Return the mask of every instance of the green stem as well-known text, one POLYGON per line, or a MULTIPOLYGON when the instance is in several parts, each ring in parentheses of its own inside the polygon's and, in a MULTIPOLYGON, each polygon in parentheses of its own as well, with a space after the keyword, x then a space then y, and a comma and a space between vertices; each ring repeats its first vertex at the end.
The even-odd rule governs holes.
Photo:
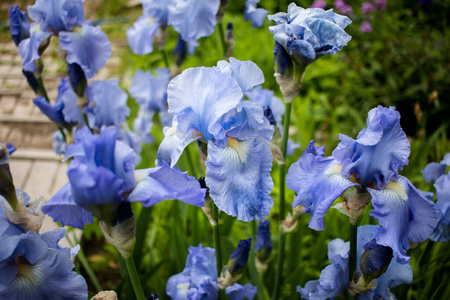
MULTIPOLYGON (((290 103, 285 103, 285 109, 283 138, 281 146, 282 155, 285 162, 279 163, 279 181, 280 185, 279 190, 279 221, 282 221, 285 217, 285 191, 286 169, 286 161, 287 143, 289 134, 290 118, 291 116, 292 102, 288 102, 290 103)), ((277 261, 277 265, 275 279, 275 284, 272 296, 272 299, 274 300, 278 299, 282 282, 282 276, 284 260, 285 245, 285 241, 286 237, 280 226, 279 233, 278 254, 277 261)))
POLYGON ((48 96, 41 76, 37 76, 38 88, 39 93, 43 96, 48 103, 50 103, 49 97, 48 96))
POLYGON ((160 49, 159 49, 161 53, 164 63, 166 68, 169 68, 170 66, 168 59, 168 57, 164 48, 160 49))
MULTIPOLYGON (((95 273, 91 267, 82 249, 80 248, 76 256, 76 257, 80 262, 83 267, 87 273, 89 277, 97 292, 101 292, 103 290, 101 286, 95 273)), ((71 247, 75 246, 72 242, 68 237, 66 234, 66 239, 71 247)), ((75 235, 75 233, 73 236, 76 244, 80 244, 79 243, 75 235)))
POLYGON ((185 148, 185 150, 189 167, 191 171, 191 173, 195 178, 199 178, 197 176, 197 170, 193 161, 192 155, 189 149, 189 146, 185 148))
POLYGON ((213 202, 212 207, 212 213, 216 224, 212 226, 214 239, 214 246, 216 254, 216 263, 218 275, 219 278, 221 275, 221 271, 223 266, 222 261, 222 257, 220 241, 220 237, 219 218, 219 212, 217 207, 213 202))
POLYGON ((224 31, 222 22, 219 22, 218 25, 219 33, 222 46, 223 53, 224 57, 226 56, 227 48, 227 44, 226 46, 224 31))
POLYGON ((129 256, 131 257, 124 258, 128 272, 129 275, 136 295, 136 299, 141 300, 145 300, 146 298, 136 269, 133 257, 133 255, 129 256))
MULTIPOLYGON (((357 223, 353 225, 353 224, 350 223, 350 247, 349 266, 350 264, 349 271, 349 284, 353 279, 353 275, 356 270, 357 262, 357 223)), ((354 296, 350 295, 349 299, 354 299, 354 296)))

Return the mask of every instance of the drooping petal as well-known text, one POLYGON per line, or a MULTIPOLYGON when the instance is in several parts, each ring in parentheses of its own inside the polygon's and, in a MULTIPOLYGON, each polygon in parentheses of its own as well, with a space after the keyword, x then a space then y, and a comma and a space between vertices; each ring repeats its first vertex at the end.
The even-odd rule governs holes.
POLYGON ((407 262, 411 259, 406 256, 405 250, 409 249, 408 241, 417 242, 421 242, 428 238, 437 224, 437 217, 434 203, 424 198, 420 193, 410 182, 406 177, 399 176, 396 182, 391 182, 387 187, 382 190, 368 189, 372 197, 372 202, 374 209, 370 212, 370 216, 376 218, 382 227, 378 229, 375 239, 378 244, 391 247, 401 261, 407 262))
POLYGON ((272 163, 272 155, 270 149, 269 144, 260 137, 257 136, 252 139, 241 141, 230 139, 227 146, 223 148, 218 146, 211 142, 208 143, 208 156, 205 164, 207 168, 206 173, 206 183, 210 188, 210 195, 220 210, 232 216, 237 216, 238 220, 247 221, 247 222, 267 216, 273 204, 273 199, 269 196, 274 184, 270 175, 272 163))
POLYGON ((169 128, 164 128, 164 134, 165 136, 158 149, 156 164, 157 166, 161 166, 165 163, 172 167, 176 164, 183 151, 189 144, 198 138, 179 138, 176 133, 176 122, 174 122, 174 126, 169 128))
POLYGON ((155 34, 156 36, 161 25, 161 23, 154 19, 146 16, 140 16, 133 26, 126 31, 127 42, 134 54, 143 55, 148 54, 153 52, 153 41, 155 34))
POLYGON ((306 208, 303 213, 311 213, 311 219, 309 223, 309 227, 319 231, 324 229, 323 219, 326 213, 332 204, 346 189, 357 185, 341 175, 341 165, 332 157, 326 157, 316 156, 310 153, 301 156, 297 162, 291 165, 286 177, 286 184, 288 188, 295 191, 297 195, 293 203, 293 207, 301 204, 306 208))
POLYGON ((111 55, 111 45, 106 34, 101 30, 100 26, 93 27, 90 22, 86 22, 80 27, 71 32, 60 32, 59 37, 59 44, 61 48, 67 51, 67 57, 66 59, 69 64, 76 63, 81 66, 87 78, 91 78, 96 74, 98 70, 102 68, 111 55))
POLYGON ((67 183, 42 207, 42 212, 52 217, 54 221, 59 222, 64 226, 70 226, 81 229, 88 223, 93 224, 93 217, 91 213, 87 211, 76 203, 73 198, 71 191, 70 183, 67 183))
POLYGON ((394 287, 404 283, 408 284, 412 282, 413 276, 412 267, 408 264, 402 263, 397 260, 397 254, 395 254, 386 272, 377 279, 376 278, 377 285, 374 291, 374 298, 389 299, 395 299, 395 296, 390 292, 389 287, 394 287))
POLYGON ((245 21, 251 20, 252 24, 253 27, 258 28, 256 27, 261 27, 264 22, 265 19, 268 11, 266 9, 260 8, 256 8, 256 3, 260 2, 259 1, 249 0, 247 1, 246 2, 246 7, 244 13, 244 17, 245 21))
POLYGON ((130 114, 130 110, 127 105, 127 94, 120 88, 118 79, 110 79, 105 81, 101 80, 93 80, 86 90, 86 96, 88 99, 88 105, 85 109, 88 117, 91 128, 99 129, 103 126, 110 126, 112 125, 119 126, 124 123, 126 119, 130 114))
POLYGON ((171 199, 175 199, 190 204, 203 207, 206 190, 201 188, 199 182, 193 177, 189 177, 186 172, 181 172, 168 166, 167 164, 163 163, 163 165, 159 167, 135 171, 137 183, 135 188, 128 197, 127 200, 131 202, 138 202, 147 207, 152 206, 164 200, 171 199))
POLYGON ((239 85, 244 93, 251 91, 254 87, 263 83, 265 79, 261 69, 252 61, 240 61, 230 56, 229 63, 226 61, 219 61, 216 66, 225 74, 226 74, 235 80, 239 85))
POLYGON ((200 67, 186 70, 171 81, 168 87, 168 96, 169 112, 175 114, 178 122, 177 130, 178 136, 191 137, 197 137, 199 132, 206 141, 214 137, 209 131, 209 127, 220 119, 222 115, 234 108, 241 100, 243 96, 242 91, 237 82, 216 68, 208 68, 200 67))
POLYGON ((42 31, 52 31, 50 32, 68 31, 72 30, 74 26, 81 26, 85 19, 84 15, 83 0, 37 0, 35 4, 28 7, 28 13, 29 17, 40 25, 42 31))
POLYGON ((432 162, 426 166, 424 170, 421 170, 422 173, 426 181, 429 183, 432 181, 436 181, 436 179, 445 174, 446 169, 447 165, 439 163, 432 162))
POLYGON ((27 18, 26 13, 20 10, 18 6, 12 6, 11 4, 9 14, 9 25, 11 36, 17 47, 23 39, 30 38, 30 24, 27 18))
POLYGON ((220 0, 187 0, 183 1, 175 1, 169 5, 168 24, 172 26, 182 37, 186 41, 196 41, 202 37, 209 36, 214 31, 214 27, 217 22, 216 17, 220 4, 220 0))
POLYGON ((379 190, 383 189, 392 180, 396 179, 399 171, 408 163, 408 157, 410 153, 410 145, 405 134, 400 126, 400 114, 396 111, 394 107, 387 108, 379 106, 369 111, 367 122, 367 127, 360 132, 356 140, 344 135, 340 135, 341 142, 333 152, 333 156, 343 164, 342 175, 346 177, 353 175, 356 179, 360 181, 363 187, 374 187, 379 190))
POLYGON ((225 289, 226 296, 231 300, 242 300, 246 299, 253 300, 257 292, 257 288, 253 286, 250 284, 243 286, 237 283, 233 284, 235 285, 230 286, 225 289))
POLYGON ((40 46, 43 41, 51 36, 51 32, 45 32, 38 30, 32 30, 30 37, 24 40, 19 44, 18 51, 23 60, 21 64, 24 68, 24 70, 32 72, 36 71, 36 66, 34 63, 35 60, 40 58, 39 49, 40 46))
POLYGON ((68 124, 69 123, 65 122, 64 116, 62 111, 64 106, 64 103, 60 102, 55 104, 52 104, 46 101, 44 97, 40 96, 34 99, 33 98, 33 102, 41 111, 44 114, 52 121, 62 126, 67 126, 68 124))
POLYGON ((75 93, 70 86, 70 82, 68 78, 61 78, 58 88, 58 93, 56 103, 60 102, 64 104, 63 107, 62 112, 64 116, 65 121, 69 123, 77 123, 80 127, 85 124, 81 109, 77 104, 77 97, 75 93))

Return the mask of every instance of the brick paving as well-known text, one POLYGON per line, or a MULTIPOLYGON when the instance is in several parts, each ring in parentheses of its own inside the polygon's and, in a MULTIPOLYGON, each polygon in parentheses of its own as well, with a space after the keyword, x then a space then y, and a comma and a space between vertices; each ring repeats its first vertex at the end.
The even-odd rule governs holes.
MULTIPOLYGON (((20 188, 29 194, 32 199, 42 196, 48 199, 58 191, 68 181, 66 173, 67 165, 61 162, 61 158, 54 154, 52 146, 54 131, 58 128, 31 102, 36 96, 29 86, 25 78, 22 74, 21 59, 17 52, 17 48, 13 42, 0 43, 0 142, 10 142, 18 149, 12 156, 10 166, 16 188, 20 188)), ((48 48, 43 57, 45 67, 43 77, 45 87, 51 102, 55 100, 60 77, 64 75, 65 64, 53 53, 48 48)), ((107 63, 93 79, 120 78, 118 72, 121 57, 127 46, 124 42, 112 45, 112 56, 107 63)), ((46 219, 46 230, 57 225, 46 219)))

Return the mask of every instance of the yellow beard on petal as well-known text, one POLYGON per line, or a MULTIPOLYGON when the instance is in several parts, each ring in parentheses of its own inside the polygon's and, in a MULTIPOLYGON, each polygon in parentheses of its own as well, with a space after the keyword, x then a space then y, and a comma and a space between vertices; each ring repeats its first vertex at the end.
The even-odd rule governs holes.
POLYGON ((248 150, 243 143, 241 143, 237 140, 233 138, 229 137, 228 144, 227 142, 227 147, 229 147, 233 149, 238 156, 240 160, 242 163, 246 163, 248 155, 248 150))
POLYGON ((394 193, 404 201, 406 201, 408 200, 408 196, 406 192, 402 186, 396 182, 391 181, 386 187, 385 189, 389 191, 390 192, 394 193))

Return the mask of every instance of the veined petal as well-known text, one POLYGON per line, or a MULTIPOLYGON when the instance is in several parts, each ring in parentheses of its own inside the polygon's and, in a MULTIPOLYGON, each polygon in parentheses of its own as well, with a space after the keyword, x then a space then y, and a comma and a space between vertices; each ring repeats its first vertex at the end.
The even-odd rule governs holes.
POLYGON ((158 149, 156 164, 157 166, 161 166, 165 163, 172 167, 176 164, 183 151, 189 144, 198 138, 179 138, 176 133, 176 120, 174 120, 174 126, 169 128, 167 127, 164 128, 164 132, 165 136, 158 149))
POLYGON ((83 5, 84 0, 37 0, 35 4, 28 7, 28 14, 30 18, 38 23, 43 31, 68 31, 72 30, 74 26, 79 26, 85 21, 83 5))
POLYGON ((128 43, 133 53, 140 55, 148 54, 153 52, 153 41, 154 37, 157 33, 161 25, 161 23, 151 17, 141 16, 133 25, 133 26, 126 31, 126 35, 128 43))
POLYGON ((130 94, 134 97, 139 104, 141 109, 148 111, 167 111, 167 86, 171 78, 170 71, 166 68, 160 68, 156 70, 158 76, 156 77, 150 72, 137 71, 133 77, 133 83, 129 90, 130 94))
POLYGON ((247 222, 267 216, 273 204, 273 199, 269 196, 273 186, 273 182, 270 175, 272 164, 272 155, 270 149, 269 144, 260 137, 257 136, 252 139, 241 141, 230 139, 227 146, 223 148, 215 145, 212 141, 208 143, 208 156, 205 164, 207 168, 206 173, 206 183, 210 188, 210 195, 220 210, 232 216, 237 216, 238 220, 247 221, 247 222))
POLYGON ((85 22, 80 28, 75 30, 72 32, 68 32, 64 31, 59 33, 59 44, 62 49, 66 50, 68 54, 66 59, 69 64, 76 63, 81 66, 87 78, 91 78, 96 74, 98 70, 102 68, 111 55, 111 45, 106 34, 101 29, 99 25, 95 27, 89 22, 85 22))
POLYGON ((286 179, 286 184, 288 188, 295 191, 297 195, 293 203, 293 207, 302 204, 305 208, 304 213, 311 213, 311 219, 309 223, 309 227, 319 231, 324 229, 323 219, 326 213, 332 204, 346 189, 357 185, 341 175, 341 170, 342 166, 332 157, 313 156, 310 152, 301 156, 297 162, 290 166, 286 179))
POLYGON ((175 1, 168 6, 169 11, 168 20, 168 24, 172 26, 182 37, 186 41, 197 40, 203 37, 208 36, 214 31, 214 27, 217 22, 216 17, 220 4, 220 0, 187 0, 183 1, 175 1))
POLYGON ((383 189, 392 180, 396 179, 399 171, 408 163, 408 157, 410 153, 410 145, 405 134, 400 126, 400 114, 396 111, 394 107, 386 108, 380 106, 371 110, 368 115, 367 123, 367 127, 360 132, 356 140, 344 135, 340 135, 341 142, 333 152, 333 156, 343 164, 342 175, 346 177, 353 175, 356 179, 360 181, 363 187, 374 187, 379 190, 383 189))
POLYGON ((163 163, 163 165, 159 167, 141 170, 137 170, 135 174, 137 181, 136 187, 128 197, 127 200, 131 202, 138 202, 147 207, 152 206, 164 200, 171 199, 175 199, 190 204, 202 207, 204 203, 204 198, 207 190, 201 188, 198 181, 193 177, 189 177, 186 172, 181 172, 168 166, 167 164, 163 163))
POLYGON ((223 73, 217 68, 211 68, 199 67, 186 70, 171 81, 168 86, 168 98, 169 112, 175 114, 178 122, 177 130, 178 136, 191 137, 197 137, 199 132, 206 141, 214 137, 209 131, 209 127, 220 119, 222 115, 234 108, 241 101, 243 94, 241 89, 235 80, 223 73))
POLYGON ((428 238, 437 224, 437 217, 434 203, 424 198, 420 193, 410 182, 406 177, 399 176, 396 182, 391 182, 382 190, 368 189, 373 198, 372 202, 374 209, 370 212, 370 216, 376 218, 382 227, 378 229, 375 239, 378 244, 391 247, 401 261, 407 262, 411 259, 406 256, 405 250, 409 248, 408 241, 417 242, 421 242, 428 238))
POLYGON ((239 85, 244 93, 252 90, 256 86, 264 83, 264 76, 261 69, 252 61, 241 61, 234 58, 230 56, 229 62, 222 60, 217 63, 217 67, 225 74, 226 74, 235 80, 239 85))
POLYGON ((92 214, 80 206, 76 204, 72 196, 70 183, 67 183, 42 207, 42 212, 52 217, 56 222, 60 222, 64 226, 70 226, 82 229, 88 223, 93 224, 93 218, 92 214))
POLYGON ((40 46, 43 41, 53 34, 50 32, 45 32, 38 30, 33 30, 32 28, 30 38, 25 39, 20 42, 18 49, 19 54, 23 59, 21 65, 24 66, 24 70, 32 72, 35 71, 35 67, 34 61, 40 58, 40 55, 38 51, 40 46))

